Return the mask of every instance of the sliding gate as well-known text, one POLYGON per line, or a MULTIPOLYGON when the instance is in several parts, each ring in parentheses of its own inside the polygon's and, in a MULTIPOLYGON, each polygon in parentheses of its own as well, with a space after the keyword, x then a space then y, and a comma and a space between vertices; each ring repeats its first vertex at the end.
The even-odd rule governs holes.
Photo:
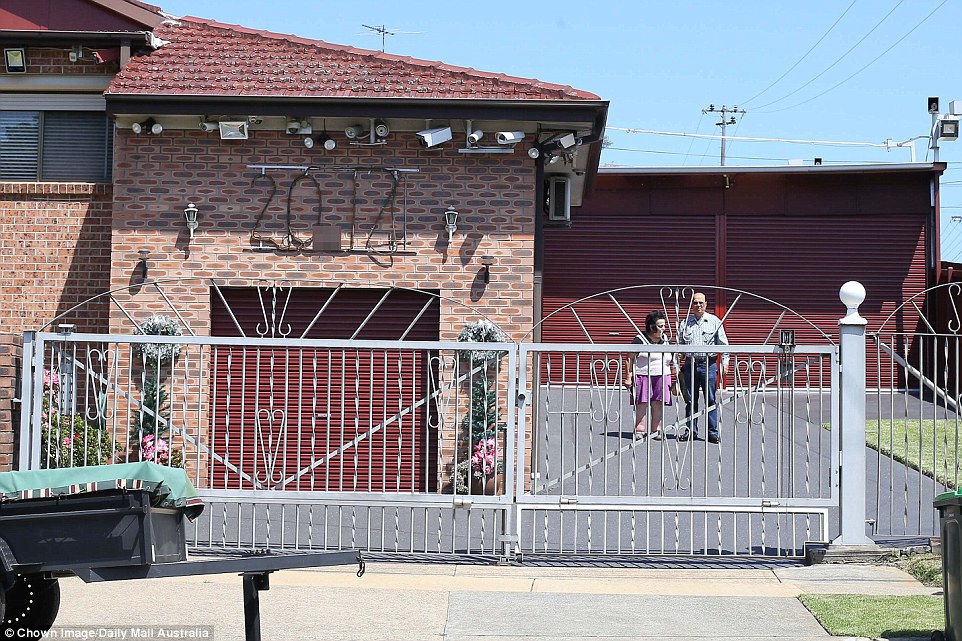
MULTIPOLYGON (((611 555, 656 554, 798 556, 806 541, 827 541, 836 528, 838 497, 838 348, 829 340, 794 341, 783 309, 762 341, 736 336, 732 346, 706 348, 629 343, 499 343, 303 338, 329 304, 305 318, 301 337, 291 333, 276 288, 268 287, 260 301, 262 319, 256 336, 215 337, 191 335, 81 333, 74 328, 25 334, 19 466, 26 469, 147 461, 184 467, 208 507, 189 529, 194 548, 359 549, 392 555, 429 554, 510 559, 522 555, 611 555), (691 411, 704 439, 709 411, 717 413, 721 443, 680 439, 687 422, 684 396, 675 396, 665 409, 661 439, 635 439, 636 413, 623 383, 630 358, 667 351, 679 358, 713 358, 729 364, 712 408, 703 399, 691 411)), ((676 308, 672 327, 688 312, 676 308)), ((225 316, 242 327, 235 309, 225 316)))

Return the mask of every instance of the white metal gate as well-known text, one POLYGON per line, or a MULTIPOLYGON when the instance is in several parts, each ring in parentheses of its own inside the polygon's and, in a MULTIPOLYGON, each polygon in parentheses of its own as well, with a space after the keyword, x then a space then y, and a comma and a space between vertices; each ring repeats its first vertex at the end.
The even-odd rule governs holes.
POLYGON ((184 466, 209 507, 189 531, 194 547, 331 549, 354 548, 393 554, 473 555, 506 559, 520 555, 669 554, 798 556, 807 541, 828 541, 839 500, 838 349, 834 344, 744 344, 714 349, 731 358, 730 374, 716 400, 722 443, 676 439, 686 421, 684 403, 677 399, 666 415, 663 441, 632 439, 633 409, 622 387, 624 360, 635 353, 666 351, 692 356, 698 348, 676 345, 489 343, 182 336, 79 333, 66 329, 25 335, 20 451, 20 469, 141 460, 184 466), (424 385, 412 388, 401 374, 411 359, 428 365, 424 385), (215 363, 226 363, 227 379, 214 376, 215 363), (360 388, 386 393, 358 395, 360 388))

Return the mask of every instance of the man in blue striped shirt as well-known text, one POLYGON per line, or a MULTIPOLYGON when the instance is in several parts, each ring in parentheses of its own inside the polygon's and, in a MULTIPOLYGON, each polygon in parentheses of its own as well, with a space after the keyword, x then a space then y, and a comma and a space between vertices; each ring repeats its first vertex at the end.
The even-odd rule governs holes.
MULTIPOLYGON (((682 441, 698 440, 698 419, 692 417, 692 413, 698 413, 700 396, 705 395, 708 409, 708 433, 707 438, 710 443, 721 443, 718 428, 718 414, 715 406, 718 374, 717 353, 705 352, 687 353, 683 369, 685 378, 684 383, 688 388, 686 396, 686 413, 687 427, 677 438, 682 441)), ((704 293, 697 292, 692 295, 692 312, 679 329, 678 340, 680 344, 696 346, 729 345, 728 340, 720 319, 707 311, 707 301, 704 293)), ((726 352, 721 359, 721 372, 723 376, 727 368, 729 356, 726 352)))

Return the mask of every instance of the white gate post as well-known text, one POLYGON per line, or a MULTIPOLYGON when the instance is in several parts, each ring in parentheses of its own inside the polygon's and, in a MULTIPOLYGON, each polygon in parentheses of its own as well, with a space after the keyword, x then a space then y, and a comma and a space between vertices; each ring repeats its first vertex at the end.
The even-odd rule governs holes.
POLYGON ((866 292, 864 286, 856 281, 849 281, 842 285, 839 292, 840 301, 846 306, 846 316, 839 320, 840 350, 840 429, 841 447, 839 484, 840 504, 840 536, 833 541, 833 545, 874 546, 875 542, 866 535, 866 442, 865 438, 866 320, 858 314, 858 307, 865 300, 866 292))

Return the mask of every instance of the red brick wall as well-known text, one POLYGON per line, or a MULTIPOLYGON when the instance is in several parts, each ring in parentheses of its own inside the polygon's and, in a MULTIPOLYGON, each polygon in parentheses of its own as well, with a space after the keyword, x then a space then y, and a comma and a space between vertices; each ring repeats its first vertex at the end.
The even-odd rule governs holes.
MULTIPOLYGON (((454 147, 428 151, 419 146, 413 133, 393 133, 386 146, 358 147, 341 140, 335 151, 305 150, 302 136, 290 136, 278 131, 253 131, 248 141, 221 141, 217 135, 194 131, 165 130, 160 136, 139 136, 120 128, 115 139, 114 206, 112 288, 118 288, 134 282, 140 249, 149 249, 149 280, 190 276, 230 280, 231 285, 250 285, 254 278, 370 281, 377 284, 436 290, 449 299, 441 308, 441 340, 452 340, 465 322, 479 315, 462 305, 472 305, 518 338, 532 325, 534 198, 535 166, 521 148, 512 154, 459 154, 454 147), (419 173, 406 175, 396 201, 407 205, 408 251, 373 257, 362 252, 253 251, 250 234, 270 189, 250 183, 260 172, 245 168, 250 164, 318 165, 314 175, 322 187, 323 221, 351 228, 353 187, 351 166, 417 168, 419 173), (200 208, 200 227, 190 242, 182 211, 190 200, 200 208), (452 246, 447 245, 443 212, 451 204, 461 212, 452 246), (478 276, 483 253, 495 256, 489 284, 485 287, 478 276)), ((271 170, 279 189, 265 216, 265 234, 282 235, 289 182, 300 173, 292 170, 271 170)), ((372 222, 391 184, 387 179, 364 176, 357 194, 362 222, 372 222)), ((172 295, 190 306, 187 316, 200 334, 209 326, 207 284, 201 283, 172 295)), ((304 184, 296 190, 291 210, 298 235, 308 237, 316 199, 304 184)), ((144 315, 164 310, 165 305, 148 287, 120 298, 134 310, 141 304, 144 315)), ((111 322, 115 331, 129 332, 130 323, 120 311, 112 311, 111 322)))

